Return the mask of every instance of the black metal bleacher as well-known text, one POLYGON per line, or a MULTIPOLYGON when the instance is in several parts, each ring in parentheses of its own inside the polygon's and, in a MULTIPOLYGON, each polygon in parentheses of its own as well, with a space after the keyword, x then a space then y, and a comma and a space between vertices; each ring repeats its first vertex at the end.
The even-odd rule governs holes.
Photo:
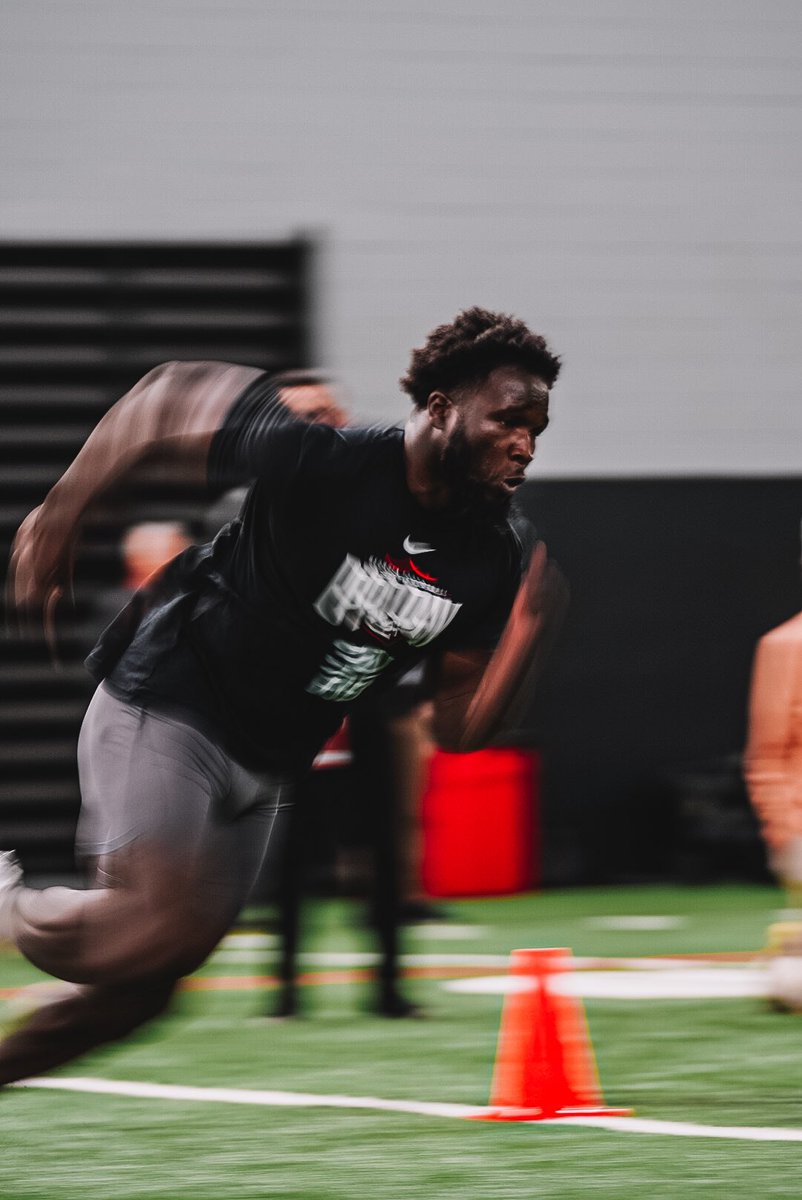
MULTIPOLYGON (((148 243, 0 243, 0 554, 5 564, 16 527, 64 470, 102 414, 147 370, 165 360, 211 359, 244 363, 270 370, 310 365, 309 241, 299 240, 254 244, 148 243)), ((74 868, 72 843, 78 807, 76 736, 93 686, 81 663, 104 615, 98 599, 120 584, 119 541, 125 526, 144 520, 198 521, 211 499, 205 492, 175 485, 167 470, 154 468, 136 487, 113 495, 89 522, 76 564, 75 603, 61 603, 58 619, 59 664, 55 667, 39 630, 18 630, 8 613, 0 665, 0 847, 15 847, 28 871, 45 876, 69 874, 74 868)))

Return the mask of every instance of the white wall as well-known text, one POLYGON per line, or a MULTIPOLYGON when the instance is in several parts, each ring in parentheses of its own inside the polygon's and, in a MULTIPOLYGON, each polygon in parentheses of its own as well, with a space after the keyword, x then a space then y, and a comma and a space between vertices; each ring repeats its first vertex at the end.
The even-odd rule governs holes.
POLYGON ((2 0, 0 237, 152 237, 268 238, 311 229, 324 237, 320 276, 321 357, 341 370, 363 415, 397 418, 407 407, 394 386, 410 347, 459 308, 476 302, 515 312, 548 335, 565 360, 551 428, 540 449, 540 474, 799 473, 802 447, 802 236, 800 232, 802 3, 791 0, 447 0, 2 0))

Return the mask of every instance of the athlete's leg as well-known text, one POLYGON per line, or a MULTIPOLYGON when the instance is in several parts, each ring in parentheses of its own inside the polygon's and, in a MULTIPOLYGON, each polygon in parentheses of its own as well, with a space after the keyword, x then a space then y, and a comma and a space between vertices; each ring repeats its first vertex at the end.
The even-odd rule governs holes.
POLYGON ((18 887, 12 917, 12 934, 21 951, 42 969, 82 985, 33 1015, 21 1030, 0 1044, 0 1083, 64 1062, 87 1049, 123 1035, 164 1008, 177 980, 202 962, 234 919, 259 868, 282 789, 271 780, 247 772, 190 727, 131 709, 101 692, 86 717, 80 755, 87 807, 83 824, 95 840, 95 850, 106 850, 98 862, 98 887, 85 892, 60 887, 41 891, 18 887), (113 790, 106 806, 98 798, 100 785, 113 790))
POLYGON ((36 1075, 66 1063, 99 1046, 122 1038, 147 1021, 159 1016, 167 1006, 177 983, 175 979, 158 980, 154 979, 115 987, 63 984, 61 989, 20 1023, 19 1028, 0 1042, 0 1086, 36 1075))

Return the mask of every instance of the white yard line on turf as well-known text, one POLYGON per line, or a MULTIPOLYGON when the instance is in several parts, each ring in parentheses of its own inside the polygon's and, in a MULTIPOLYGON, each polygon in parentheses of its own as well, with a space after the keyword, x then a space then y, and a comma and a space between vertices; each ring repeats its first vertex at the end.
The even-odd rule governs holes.
POLYGON ((53 1089, 153 1099, 272 1106, 303 1107, 325 1107, 378 1110, 447 1117, 468 1117, 486 1112, 482 1107, 457 1104, 396 1100, 342 1095, 287 1092, 280 1091, 168 1085, 141 1082, 82 1078, 53 1077, 49 1078, 30 1078, 13 1087, 53 1089))
POLYGON ((599 916, 584 918, 583 925, 587 928, 601 930, 642 932, 647 931, 662 931, 675 930, 685 925, 687 920, 683 917, 664 915, 626 915, 622 914, 613 916, 599 916))
MULTIPOLYGON (((339 1095, 227 1088, 197 1087, 93 1078, 54 1077, 50 1078, 33 1078, 12 1086, 22 1088, 37 1088, 110 1095, 136 1098, 268 1106, 305 1107, 323 1107, 395 1112, 449 1118, 473 1118, 485 1116, 490 1110, 486 1107, 421 1101, 410 1101, 339 1095)), ((538 1125, 572 1125, 618 1132, 688 1137, 775 1142, 802 1142, 802 1130, 773 1127, 711 1126, 683 1122, 655 1120, 632 1117, 571 1117, 558 1120, 531 1122, 538 1125)))
MULTIPOLYGON (((654 999, 702 999, 748 997, 761 997, 767 995, 768 983, 765 965, 741 967, 702 966, 677 968, 673 963, 668 969, 643 971, 621 970, 571 971, 551 977, 548 989, 555 993, 581 996, 587 998, 639 1001, 654 999)), ((508 975, 486 976, 446 981, 442 987, 449 992, 471 994, 507 994, 529 990, 535 985, 529 977, 508 975)))

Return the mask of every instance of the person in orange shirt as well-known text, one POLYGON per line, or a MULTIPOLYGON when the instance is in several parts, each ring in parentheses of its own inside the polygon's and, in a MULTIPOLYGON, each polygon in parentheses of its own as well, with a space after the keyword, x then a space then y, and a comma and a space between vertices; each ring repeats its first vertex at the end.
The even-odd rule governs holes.
MULTIPOLYGON (((744 773, 751 801, 759 819, 767 846, 769 865, 788 893, 790 907, 802 911, 802 616, 801 612, 761 637, 756 650, 750 691, 748 739, 744 759, 744 773)), ((802 927, 801 923, 782 929, 778 953, 769 963, 769 995, 776 1007, 802 1012, 802 927)))
POLYGON ((793 898, 802 905, 802 616, 802 612, 760 638, 755 655, 749 705, 749 733, 745 759, 745 772, 751 800, 759 818, 769 851, 769 860, 773 870, 794 892, 799 891, 793 898))

